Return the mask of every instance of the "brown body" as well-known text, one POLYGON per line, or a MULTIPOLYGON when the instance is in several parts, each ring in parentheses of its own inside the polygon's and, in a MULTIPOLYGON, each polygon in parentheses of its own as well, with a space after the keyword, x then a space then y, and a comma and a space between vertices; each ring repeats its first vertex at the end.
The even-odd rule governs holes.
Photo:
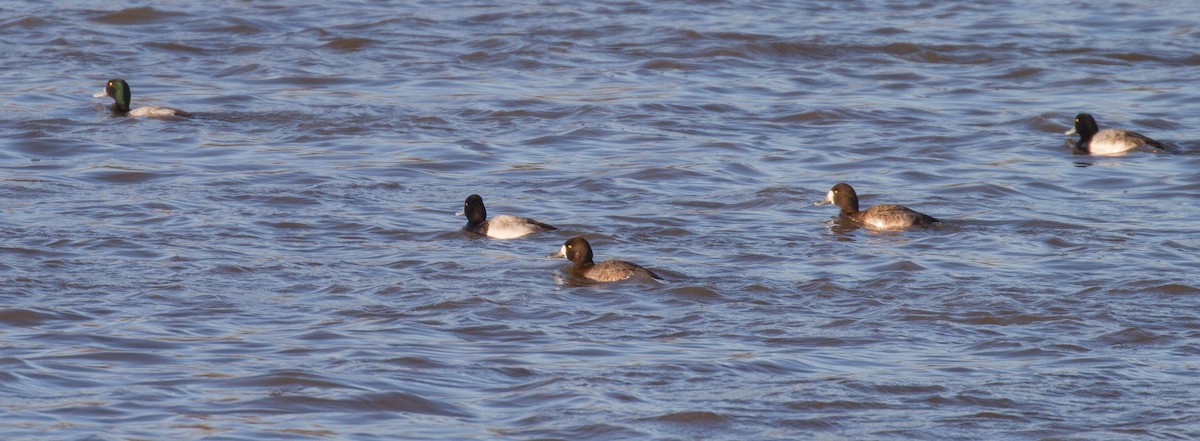
POLYGON ((844 183, 837 183, 827 194, 826 198, 820 203, 831 203, 837 205, 840 209, 840 214, 868 227, 884 230, 895 230, 913 227, 927 227, 942 222, 935 218, 899 205, 887 204, 879 205, 860 210, 857 194, 852 187, 844 183))
POLYGON ((639 275, 661 280, 662 278, 653 272, 636 264, 624 261, 614 260, 605 261, 598 264, 594 263, 592 250, 589 243, 581 237, 575 237, 566 241, 559 251, 548 255, 549 258, 564 257, 573 263, 572 270, 578 275, 584 278, 599 282, 611 282, 625 280, 639 275))

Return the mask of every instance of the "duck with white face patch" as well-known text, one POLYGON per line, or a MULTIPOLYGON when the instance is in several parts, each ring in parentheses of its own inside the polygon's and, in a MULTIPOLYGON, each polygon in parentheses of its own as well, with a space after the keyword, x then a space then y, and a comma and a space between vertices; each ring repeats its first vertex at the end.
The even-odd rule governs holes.
POLYGON ((886 204, 873 206, 860 211, 858 198, 856 192, 850 185, 843 183, 837 183, 827 194, 824 200, 813 205, 836 204, 840 209, 840 215, 851 219, 867 227, 883 230, 898 230, 913 227, 926 227, 941 224, 940 220, 899 205, 886 204))
POLYGON ((165 107, 153 106, 142 107, 135 109, 130 109, 131 93, 128 83, 122 79, 112 79, 107 82, 105 89, 100 92, 92 96, 97 98, 108 97, 113 98, 114 104, 110 107, 114 114, 125 115, 137 117, 160 117, 177 116, 184 117, 191 116, 190 113, 177 109, 165 107))
POLYGON ((596 264, 593 260, 593 254, 590 244, 583 237, 575 237, 566 241, 560 248, 558 252, 549 254, 546 258, 565 258, 573 263, 572 271, 579 276, 597 282, 614 282, 639 277, 661 280, 663 279, 653 272, 639 265, 629 262, 617 260, 609 260, 596 264))

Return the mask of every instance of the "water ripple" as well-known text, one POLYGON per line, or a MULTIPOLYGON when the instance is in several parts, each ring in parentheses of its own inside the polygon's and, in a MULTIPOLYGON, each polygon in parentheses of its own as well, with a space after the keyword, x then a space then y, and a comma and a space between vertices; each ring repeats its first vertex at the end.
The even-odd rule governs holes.
POLYGON ((746 2, 684 4, 653 2, 502 4, 435 1, 418 4, 206 3, 94 8, 66 4, 12 3, 5 19, 8 99, 1 103, 0 204, 0 388, 8 438, 269 439, 562 439, 1197 438, 1197 303, 1200 242, 1194 214, 1200 142, 1187 132, 1195 123, 1194 4, 1169 0, 1155 8, 1115 1, 1074 8, 1024 1, 992 3, 746 2), (813 204, 837 181, 855 184, 864 205, 900 203, 947 220, 944 228, 899 232, 874 232, 813 204), (1169 151, 1102 158, 1076 154, 1062 133, 1086 110, 1108 127, 1134 129, 1169 142, 1169 151), (568 262, 543 257, 577 234, 593 241, 597 258, 637 261, 664 276, 664 283, 588 284, 571 275, 568 262), (484 195, 491 213, 531 216, 562 228, 517 240, 487 240, 462 231, 461 201, 472 192, 484 195), (165 105, 187 109, 194 117, 161 119, 114 116, 93 92, 116 76, 130 81, 134 105, 165 105))

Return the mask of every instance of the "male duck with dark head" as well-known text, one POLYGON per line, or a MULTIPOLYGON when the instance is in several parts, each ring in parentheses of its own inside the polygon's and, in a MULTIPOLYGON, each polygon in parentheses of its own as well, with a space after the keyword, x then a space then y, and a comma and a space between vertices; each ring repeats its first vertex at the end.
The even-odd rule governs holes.
POLYGON ((850 185, 843 183, 837 183, 827 194, 824 200, 816 203, 816 205, 835 204, 840 208, 840 214, 865 226, 882 230, 898 230, 913 227, 927 227, 942 222, 937 219, 902 206, 888 204, 872 206, 864 210, 859 210, 859 202, 856 192, 850 185))
POLYGON ((1075 118, 1073 128, 1064 134, 1071 135, 1078 134, 1080 138, 1075 147, 1079 150, 1094 155, 1119 155, 1142 146, 1146 146, 1157 149, 1165 150, 1164 144, 1139 133, 1131 131, 1115 129, 1108 129, 1100 130, 1093 116, 1087 113, 1080 113, 1075 118))
POLYGON ((97 98, 106 97, 110 97, 114 99, 114 103, 111 107, 113 113, 137 117, 146 117, 146 116, 157 117, 178 116, 185 117, 192 115, 181 110, 165 107, 151 106, 142 107, 131 110, 130 106, 131 98, 131 92, 129 86, 125 80, 121 79, 113 79, 108 81, 104 90, 92 96, 97 98))
POLYGON ((549 254, 546 258, 557 258, 564 257, 573 263, 572 270, 581 277, 598 282, 612 282, 624 280, 637 276, 647 277, 655 279, 662 280, 660 276, 645 268, 633 263, 617 260, 609 260, 596 264, 593 260, 593 253, 589 243, 583 237, 573 237, 565 242, 560 248, 558 252, 549 254))
POLYGON ((482 198, 477 194, 472 194, 464 201, 464 210, 455 215, 466 215, 468 221, 463 229, 469 232, 496 239, 508 239, 521 237, 533 233, 550 230, 557 230, 557 228, 542 222, 526 218, 508 215, 499 215, 489 220, 482 198))

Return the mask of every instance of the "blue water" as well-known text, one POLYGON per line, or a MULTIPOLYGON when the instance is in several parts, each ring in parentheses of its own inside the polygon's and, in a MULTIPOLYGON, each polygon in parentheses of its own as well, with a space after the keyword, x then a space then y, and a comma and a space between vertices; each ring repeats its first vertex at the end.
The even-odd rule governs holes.
POLYGON ((1057 3, 765 2, 326 3, 140 3, 0 2, 0 217, 0 439, 77 440, 193 439, 1200 439, 1200 258, 1198 110, 1200 10, 1186 1, 1057 3), (837 181, 853 184, 865 205, 901 203, 947 222, 933 229, 881 233, 840 220, 833 206, 813 206, 837 181), (1104 158, 1075 154, 1063 134, 1080 111, 1094 114, 1102 127, 1132 129, 1166 142, 1169 150, 1104 158), (572 236, 586 236, 600 260, 623 259, 646 266, 667 280, 588 284, 571 275, 567 261, 544 258, 572 236), (470 193, 482 194, 490 214, 528 215, 561 229, 505 242, 471 236, 455 213, 470 193), (135 106, 165 105, 195 113, 193 118, 115 117, 95 94, 112 77, 129 81, 135 106))

